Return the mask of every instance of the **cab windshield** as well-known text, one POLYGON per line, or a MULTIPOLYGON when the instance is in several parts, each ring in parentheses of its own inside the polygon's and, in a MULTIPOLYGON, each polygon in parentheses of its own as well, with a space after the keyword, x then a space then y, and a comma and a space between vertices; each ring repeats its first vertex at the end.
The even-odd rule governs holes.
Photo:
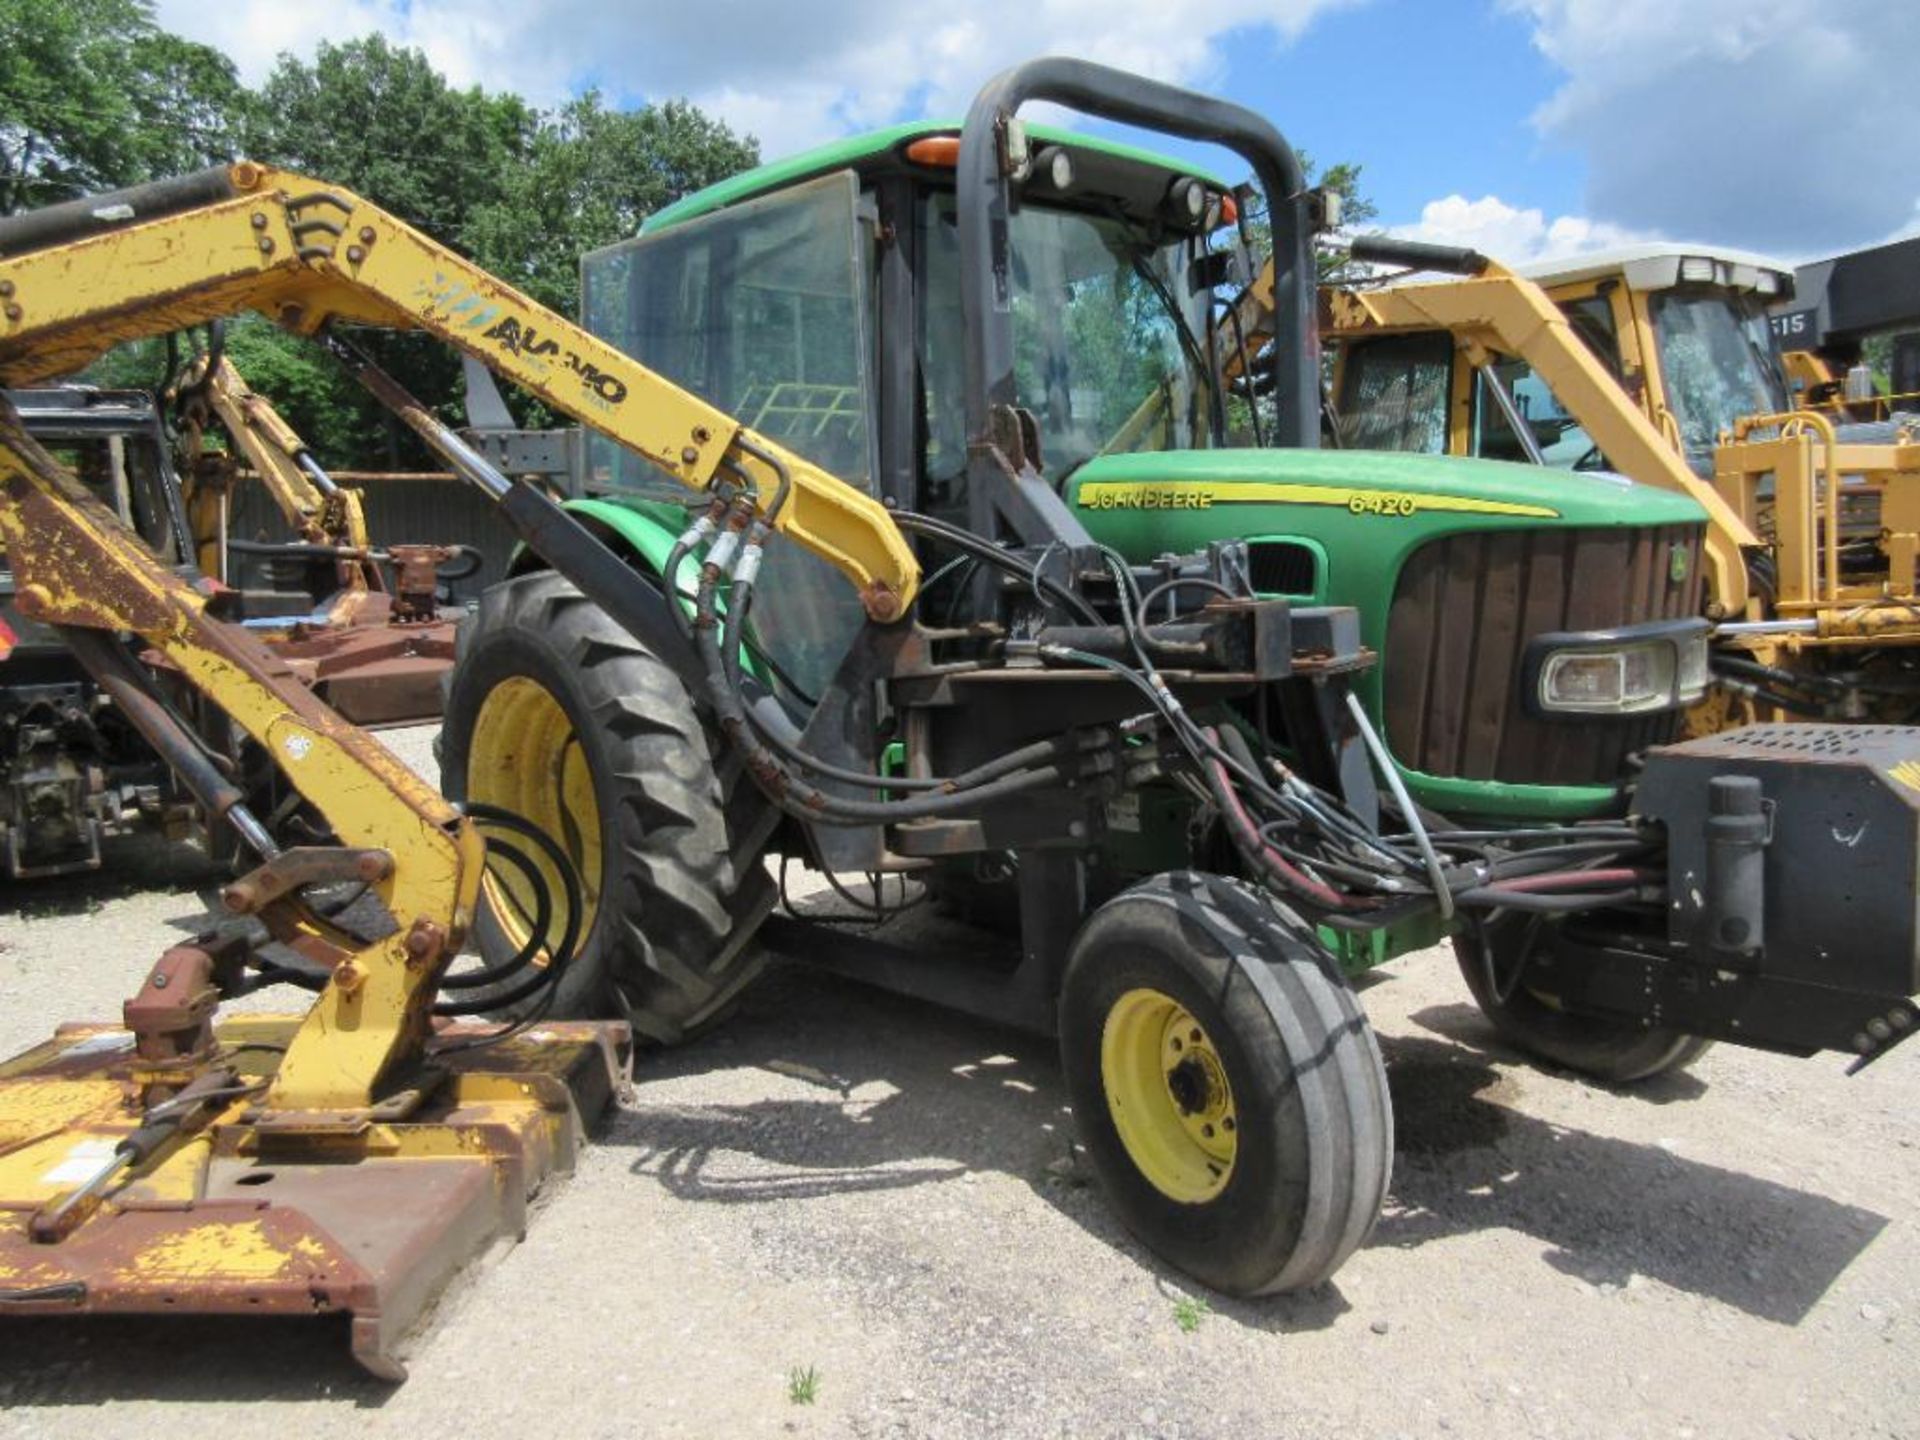
POLYGON ((1667 406, 1676 421, 1690 468, 1704 477, 1713 474, 1713 452, 1719 436, 1743 416, 1784 413, 1790 406, 1776 360, 1765 313, 1749 300, 1724 291, 1674 290, 1656 294, 1651 300, 1651 315, 1658 343, 1667 406))
MULTIPOLYGON (((1210 291, 1192 284, 1193 241, 1184 237, 1154 243, 1125 219, 1026 205, 1016 210, 1010 222, 1011 297, 1017 402, 1037 418, 1047 478, 1056 483, 1094 455, 1207 447, 1211 443, 1216 400, 1206 356, 1210 291)), ((956 202, 950 194, 924 198, 920 212, 923 267, 920 361, 926 420, 926 473, 936 495, 951 490, 966 466, 964 350, 956 202)))

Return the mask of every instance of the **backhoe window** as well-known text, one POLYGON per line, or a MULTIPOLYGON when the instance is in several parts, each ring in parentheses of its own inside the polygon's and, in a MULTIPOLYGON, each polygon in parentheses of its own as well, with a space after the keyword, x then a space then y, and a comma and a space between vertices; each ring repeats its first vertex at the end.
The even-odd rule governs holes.
MULTIPOLYGON (((1038 420, 1047 475, 1054 483, 1094 455, 1207 447, 1212 378, 1192 360, 1188 344, 1205 354, 1209 292, 1194 289, 1189 279, 1191 243, 1181 239, 1150 247, 1137 227, 1117 218, 1022 205, 1010 221, 1016 395, 1038 420)), ((964 331, 960 309, 961 276, 954 196, 941 193, 922 200, 921 369, 926 401, 926 469, 935 502, 965 468, 964 331)))
POLYGON ((1450 336, 1443 331, 1380 338, 1352 346, 1346 358, 1339 408, 1343 447, 1441 455, 1446 452, 1448 435, 1447 415, 1453 348, 1450 336))
MULTIPOLYGON (((840 173, 590 254, 581 262, 586 327, 663 375, 841 479, 871 493, 873 441, 868 375, 871 346, 868 288, 871 240, 857 218, 857 184, 851 172, 840 173)), ((793 543, 768 546, 752 622, 761 672, 789 700, 801 705, 824 689, 864 617, 852 585, 830 565, 793 543)), ((589 435, 589 484, 593 489, 635 492, 681 505, 691 494, 606 438, 589 435)))
POLYGON ((1679 428, 1688 465, 1698 474, 1711 477, 1717 438, 1743 416, 1785 412, 1790 406, 1774 355, 1765 313, 1750 302, 1718 290, 1688 291, 1672 290, 1654 295, 1650 310, 1658 343, 1666 403, 1679 428))
MULTIPOLYGON (((1546 464, 1562 469, 1589 470, 1610 468, 1596 443, 1563 407, 1548 385, 1524 360, 1509 358, 1495 362, 1493 370, 1527 424, 1546 464)), ((1523 462, 1531 461, 1520 439, 1515 436, 1495 398, 1489 394, 1485 375, 1475 373, 1473 454, 1484 458, 1523 462)))

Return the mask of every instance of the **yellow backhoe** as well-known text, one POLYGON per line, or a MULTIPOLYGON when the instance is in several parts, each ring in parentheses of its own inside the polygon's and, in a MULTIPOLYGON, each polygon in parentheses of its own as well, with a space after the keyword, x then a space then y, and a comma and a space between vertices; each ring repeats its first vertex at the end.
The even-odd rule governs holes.
POLYGON ((1330 401, 1341 443, 1357 448, 1414 449, 1613 472, 1691 497, 1708 513, 1709 618, 1715 622, 1717 688, 1692 719, 1704 731, 1759 717, 1907 721, 1920 712, 1920 435, 1899 428, 1861 440, 1828 415, 1793 408, 1767 340, 1765 303, 1791 293, 1792 275, 1744 253, 1656 247, 1592 256, 1522 275, 1471 251, 1369 237, 1354 243, 1355 256, 1452 275, 1330 289, 1322 298, 1325 336, 1334 353, 1330 401))

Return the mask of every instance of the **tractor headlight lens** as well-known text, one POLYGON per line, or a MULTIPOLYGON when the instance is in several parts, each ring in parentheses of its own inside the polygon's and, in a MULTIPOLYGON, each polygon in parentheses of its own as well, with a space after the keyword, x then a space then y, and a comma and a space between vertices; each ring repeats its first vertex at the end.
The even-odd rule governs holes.
POLYGON ((1628 714, 1666 707, 1674 692, 1674 657, 1669 647, 1661 646, 1589 652, 1562 652, 1548 656, 1540 681, 1540 700, 1544 709, 1562 712, 1628 714))
POLYGON ((1529 648, 1530 697, 1537 712, 1547 715, 1634 715, 1683 707, 1700 700, 1710 680, 1707 651, 1708 624, 1703 620, 1682 620, 1597 632, 1557 634, 1538 637, 1529 648))

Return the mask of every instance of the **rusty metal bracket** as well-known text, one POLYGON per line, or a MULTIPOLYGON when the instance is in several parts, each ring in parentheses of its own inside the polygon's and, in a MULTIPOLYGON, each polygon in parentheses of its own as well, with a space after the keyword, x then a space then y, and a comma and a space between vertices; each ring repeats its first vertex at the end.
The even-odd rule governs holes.
POLYGON ((255 915, 269 904, 307 885, 336 883, 376 883, 393 873, 393 855, 384 849, 346 849, 327 847, 295 847, 285 851, 224 888, 221 897, 226 909, 236 915, 255 915))

